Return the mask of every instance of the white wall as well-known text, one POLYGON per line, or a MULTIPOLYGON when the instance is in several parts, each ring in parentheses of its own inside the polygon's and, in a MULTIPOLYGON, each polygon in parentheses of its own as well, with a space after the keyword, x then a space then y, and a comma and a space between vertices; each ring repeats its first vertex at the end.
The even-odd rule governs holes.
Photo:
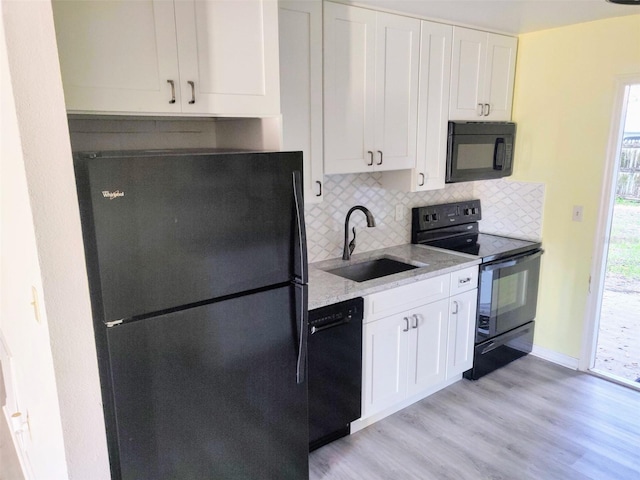
POLYGON ((9 186, 3 199, 2 330, 26 382, 19 384, 22 405, 31 411, 32 442, 30 456, 35 478, 93 480, 108 479, 109 472, 87 281, 69 140, 51 7, 49 0, 17 1, 2 0, 2 20, 4 26, 8 67, 12 83, 15 108, 5 111, 5 84, 7 77, 3 73, 3 152, 3 196, 5 192, 5 172, 9 186), (30 306, 30 285, 35 285, 41 294, 40 301, 44 313, 40 324, 35 323, 30 306), (6 215, 5 200, 15 207, 15 215, 6 215), (38 277, 38 262, 33 255, 37 247, 40 272, 38 277), (13 282, 13 276, 19 274, 19 281, 13 282))
POLYGON ((65 478, 67 474, 60 416, 44 301, 40 294, 42 290, 33 223, 16 114, 4 40, 4 28, 0 21, 0 96, 1 100, 0 169, 0 277, 1 281, 0 300, 0 335, 3 342, 2 368, 7 397, 4 413, 12 430, 21 465, 26 478, 44 478, 46 474, 54 478, 65 478), (18 413, 22 422, 22 431, 8 419, 18 413), (39 307, 37 316, 33 306, 32 287, 39 307), (28 428, 23 427, 28 417, 28 428))

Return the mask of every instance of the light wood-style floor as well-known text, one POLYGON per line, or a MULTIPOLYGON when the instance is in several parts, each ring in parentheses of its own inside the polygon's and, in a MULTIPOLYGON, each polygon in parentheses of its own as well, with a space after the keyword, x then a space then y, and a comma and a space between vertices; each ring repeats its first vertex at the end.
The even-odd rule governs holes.
MULTIPOLYGON (((339 440, 312 453, 310 459, 311 480, 485 480, 640 480, 640 393, 589 375, 575 372, 529 355, 475 382, 463 380, 448 388, 349 437, 339 440)), ((5 420, 0 418, 0 480, 22 479, 5 420)))
POLYGON ((593 376, 573 371, 529 355, 475 382, 463 380, 355 434, 332 443, 312 453, 310 459, 311 480, 409 480, 447 480, 513 479, 522 480, 640 480, 640 393, 593 376))

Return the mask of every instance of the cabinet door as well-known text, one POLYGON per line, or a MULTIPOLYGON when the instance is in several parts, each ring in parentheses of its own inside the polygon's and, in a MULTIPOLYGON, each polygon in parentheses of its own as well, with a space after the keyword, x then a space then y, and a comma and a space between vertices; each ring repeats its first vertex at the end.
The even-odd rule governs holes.
POLYGON ((304 164, 305 203, 316 203, 322 200, 323 165, 322 84, 322 4, 321 0, 306 1, 300 0, 279 1, 280 91, 283 134, 283 150, 302 151, 304 164))
POLYGON ((445 380, 446 368, 447 319, 449 299, 445 299, 424 306, 410 312, 409 318, 410 322, 409 352, 408 359, 408 396, 415 394, 441 382, 445 380))
POLYGON ((447 355, 447 378, 451 378, 473 367, 473 357, 476 320, 477 298, 477 288, 469 291, 450 297, 449 311, 450 311, 449 319, 447 355))
POLYGON ((360 8, 325 2, 324 7, 324 95, 325 173, 332 174, 359 172, 370 170, 373 164, 374 132, 375 39, 376 19, 376 12, 360 8))
POLYGON ((204 113, 235 116, 252 116, 275 115, 280 113, 278 69, 278 9, 276 0, 180 0, 175 2, 176 25, 181 77, 182 107, 184 113, 204 113))
POLYGON ((489 105, 489 114, 485 119, 493 121, 510 121, 512 105, 515 69, 517 44, 517 38, 493 34, 488 34, 486 70, 485 100, 489 105))
POLYGON ((150 112, 180 112, 180 99, 177 50, 176 44, 173 2, 141 0, 136 2, 114 1, 56 1, 52 3, 67 110, 71 112, 118 112, 127 113, 150 112), (167 81, 175 82, 175 102, 171 104, 172 96, 171 84, 167 81))
POLYGON ((483 111, 485 84, 485 73, 487 33, 475 30, 458 27, 453 27, 453 48, 451 74, 451 91, 449 113, 449 120, 476 120, 483 119, 483 111))
POLYGON ((376 25, 375 121, 375 154, 374 169, 380 171, 414 168, 416 163, 416 149, 418 94, 418 82, 420 46, 420 21, 412 18, 377 12, 376 25))
POLYGON ((417 167, 415 171, 414 181, 415 191, 421 191, 444 188, 445 182, 447 142, 447 124, 450 88, 452 26, 423 21, 421 35, 420 86, 419 103, 417 157, 417 167))
POLYGON ((397 403, 405 398, 407 386, 407 350, 409 335, 409 320, 407 315, 398 314, 373 322, 364 325, 363 364, 363 409, 362 416, 365 417, 397 403))

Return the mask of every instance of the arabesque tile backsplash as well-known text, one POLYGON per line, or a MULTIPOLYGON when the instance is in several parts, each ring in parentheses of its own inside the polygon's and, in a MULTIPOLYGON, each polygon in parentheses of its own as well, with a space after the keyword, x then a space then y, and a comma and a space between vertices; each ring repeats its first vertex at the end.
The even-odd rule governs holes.
POLYGON ((325 175, 324 180, 325 197, 322 203, 305 207, 309 262, 315 262, 341 256, 344 239, 344 222, 347 211, 354 205, 363 205, 371 211, 376 220, 376 227, 367 229, 364 215, 360 212, 353 212, 350 225, 357 230, 356 253, 402 244, 410 243, 411 217, 411 208, 421 206, 481 198, 484 216, 480 224, 480 231, 526 239, 536 240, 541 237, 542 211, 544 199, 544 184, 536 183, 512 182, 505 180, 496 180, 450 184, 443 189, 426 192, 410 193, 383 188, 382 173, 362 173, 345 175, 325 175), (403 210, 403 220, 395 220, 396 208, 400 204, 403 210))

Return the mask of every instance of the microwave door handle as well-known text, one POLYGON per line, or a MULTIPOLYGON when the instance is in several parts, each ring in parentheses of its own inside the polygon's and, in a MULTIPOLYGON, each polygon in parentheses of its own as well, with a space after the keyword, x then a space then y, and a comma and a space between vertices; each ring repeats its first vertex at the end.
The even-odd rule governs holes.
POLYGON ((481 271, 492 271, 500 269, 505 268, 511 267, 525 262, 530 261, 541 256, 545 251, 541 249, 532 253, 528 253, 509 259, 505 261, 501 261, 494 263, 490 263, 486 265, 481 266, 481 271))
POLYGON ((505 148, 505 143, 504 138, 497 138, 495 142, 494 149, 494 170, 503 170, 504 166, 505 148))

